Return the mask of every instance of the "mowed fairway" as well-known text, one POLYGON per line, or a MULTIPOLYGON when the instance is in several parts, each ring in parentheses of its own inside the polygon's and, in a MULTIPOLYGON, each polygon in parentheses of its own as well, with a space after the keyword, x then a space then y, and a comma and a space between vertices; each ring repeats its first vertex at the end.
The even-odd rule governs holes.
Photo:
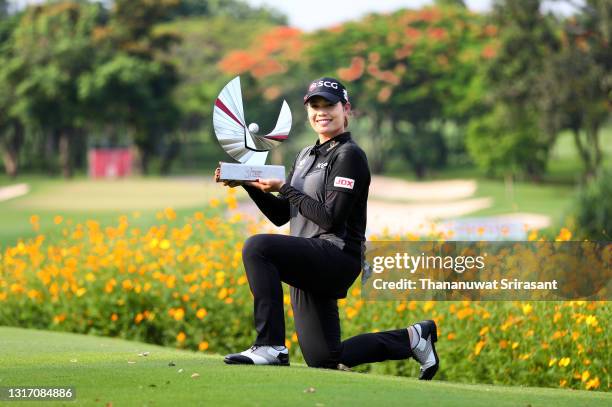
MULTIPOLYGON (((129 215, 131 224, 146 227, 156 223, 155 212, 168 207, 175 209, 179 216, 188 215, 205 207, 213 197, 221 199, 227 195, 227 189, 204 178, 135 178, 123 180, 94 181, 86 179, 65 180, 31 177, 19 181, 30 185, 30 192, 26 195, 0 203, 0 246, 14 243, 20 238, 27 238, 36 235, 30 223, 30 216, 37 215, 40 220, 40 232, 44 233, 51 229, 62 230, 54 225, 54 216, 59 215, 66 221, 82 222, 91 219, 106 224, 116 224, 120 215, 129 215)), ((239 187, 235 189, 239 196, 246 195, 239 187)), ((10 185, 5 178, 1 184, 10 185)))
MULTIPOLYGON (((550 389, 460 384, 434 381, 427 383, 407 378, 315 369, 295 364, 288 367, 225 366, 220 356, 183 351, 116 339, 4 327, 0 327, 0 386, 73 386, 76 390, 76 401, 79 406, 192 406, 404 406, 408 405, 429 406, 549 406, 608 406, 612 404, 612 396, 608 393, 550 389), (143 352, 150 352, 149 356, 138 356, 143 352)), ((40 402, 20 402, 19 406, 40 405, 40 402)), ((72 402, 54 403, 44 405, 76 405, 72 402)))

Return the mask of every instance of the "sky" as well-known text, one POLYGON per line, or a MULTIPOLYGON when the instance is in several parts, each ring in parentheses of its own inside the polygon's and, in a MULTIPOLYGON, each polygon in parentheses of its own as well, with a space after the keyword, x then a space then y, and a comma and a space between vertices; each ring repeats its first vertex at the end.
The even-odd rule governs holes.
MULTIPOLYGON (((288 16, 289 24, 304 31, 310 31, 331 26, 350 20, 354 20, 372 12, 384 13, 393 11, 403 8, 419 8, 433 2, 432 0, 242 0, 254 6, 266 5, 274 7, 288 16)), ((464 0, 468 7, 475 11, 486 11, 490 9, 493 0, 464 0)), ((544 3, 544 9, 550 9, 563 14, 569 14, 573 8, 566 5, 549 1, 544 3)), ((11 0, 12 5, 21 7, 27 4, 39 3, 44 0, 11 0)), ((584 1, 578 0, 578 4, 584 1)))
MULTIPOLYGON (((430 0, 244 0, 253 6, 268 5, 281 11, 288 16, 289 24, 305 31, 309 31, 338 24, 345 21, 357 19, 371 12, 381 13, 394 11, 403 8, 419 8, 434 2, 430 0)), ((465 0, 466 5, 473 11, 486 11, 490 9, 493 0, 465 0)), ((569 14, 573 8, 566 5, 547 3, 543 6, 545 10, 551 9, 562 14, 569 14)))

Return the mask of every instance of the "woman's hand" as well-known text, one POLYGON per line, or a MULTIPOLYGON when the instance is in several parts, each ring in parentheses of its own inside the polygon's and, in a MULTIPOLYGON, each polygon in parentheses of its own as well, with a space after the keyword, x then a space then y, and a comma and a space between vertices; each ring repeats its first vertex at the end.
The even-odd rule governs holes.
POLYGON ((215 182, 223 182, 223 185, 232 188, 242 185, 243 185, 243 181, 221 181, 219 177, 220 177, 220 169, 218 166, 215 170, 214 178, 215 182))
POLYGON ((282 186, 284 185, 285 181, 280 179, 259 179, 256 181, 248 182, 248 185, 252 186, 259 189, 264 192, 279 192, 282 186))

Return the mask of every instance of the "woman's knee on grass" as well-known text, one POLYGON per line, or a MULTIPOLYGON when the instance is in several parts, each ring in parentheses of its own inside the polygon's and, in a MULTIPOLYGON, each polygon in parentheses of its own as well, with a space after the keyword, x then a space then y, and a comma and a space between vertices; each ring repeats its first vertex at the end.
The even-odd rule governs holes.
POLYGON ((339 352, 330 351, 327 347, 323 346, 318 346, 306 347, 300 346, 303 355, 306 363, 309 367, 318 368, 336 369, 339 362, 339 352))

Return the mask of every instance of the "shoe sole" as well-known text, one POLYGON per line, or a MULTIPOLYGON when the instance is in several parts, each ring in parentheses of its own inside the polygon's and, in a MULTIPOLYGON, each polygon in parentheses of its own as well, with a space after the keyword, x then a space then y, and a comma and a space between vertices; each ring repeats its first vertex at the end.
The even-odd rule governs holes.
POLYGON ((430 334, 432 346, 432 350, 434 354, 435 360, 435 364, 429 368, 425 370, 419 378, 419 380, 430 380, 434 377, 437 372, 439 368, 439 359, 435 347, 435 342, 437 342, 437 326, 433 320, 428 320, 433 326, 433 330, 430 334))
POLYGON ((231 365, 243 365, 262 366, 290 366, 290 362, 284 363, 279 363, 271 364, 273 363, 262 365, 257 365, 253 363, 243 363, 236 361, 235 361, 228 359, 224 359, 224 363, 231 365))

